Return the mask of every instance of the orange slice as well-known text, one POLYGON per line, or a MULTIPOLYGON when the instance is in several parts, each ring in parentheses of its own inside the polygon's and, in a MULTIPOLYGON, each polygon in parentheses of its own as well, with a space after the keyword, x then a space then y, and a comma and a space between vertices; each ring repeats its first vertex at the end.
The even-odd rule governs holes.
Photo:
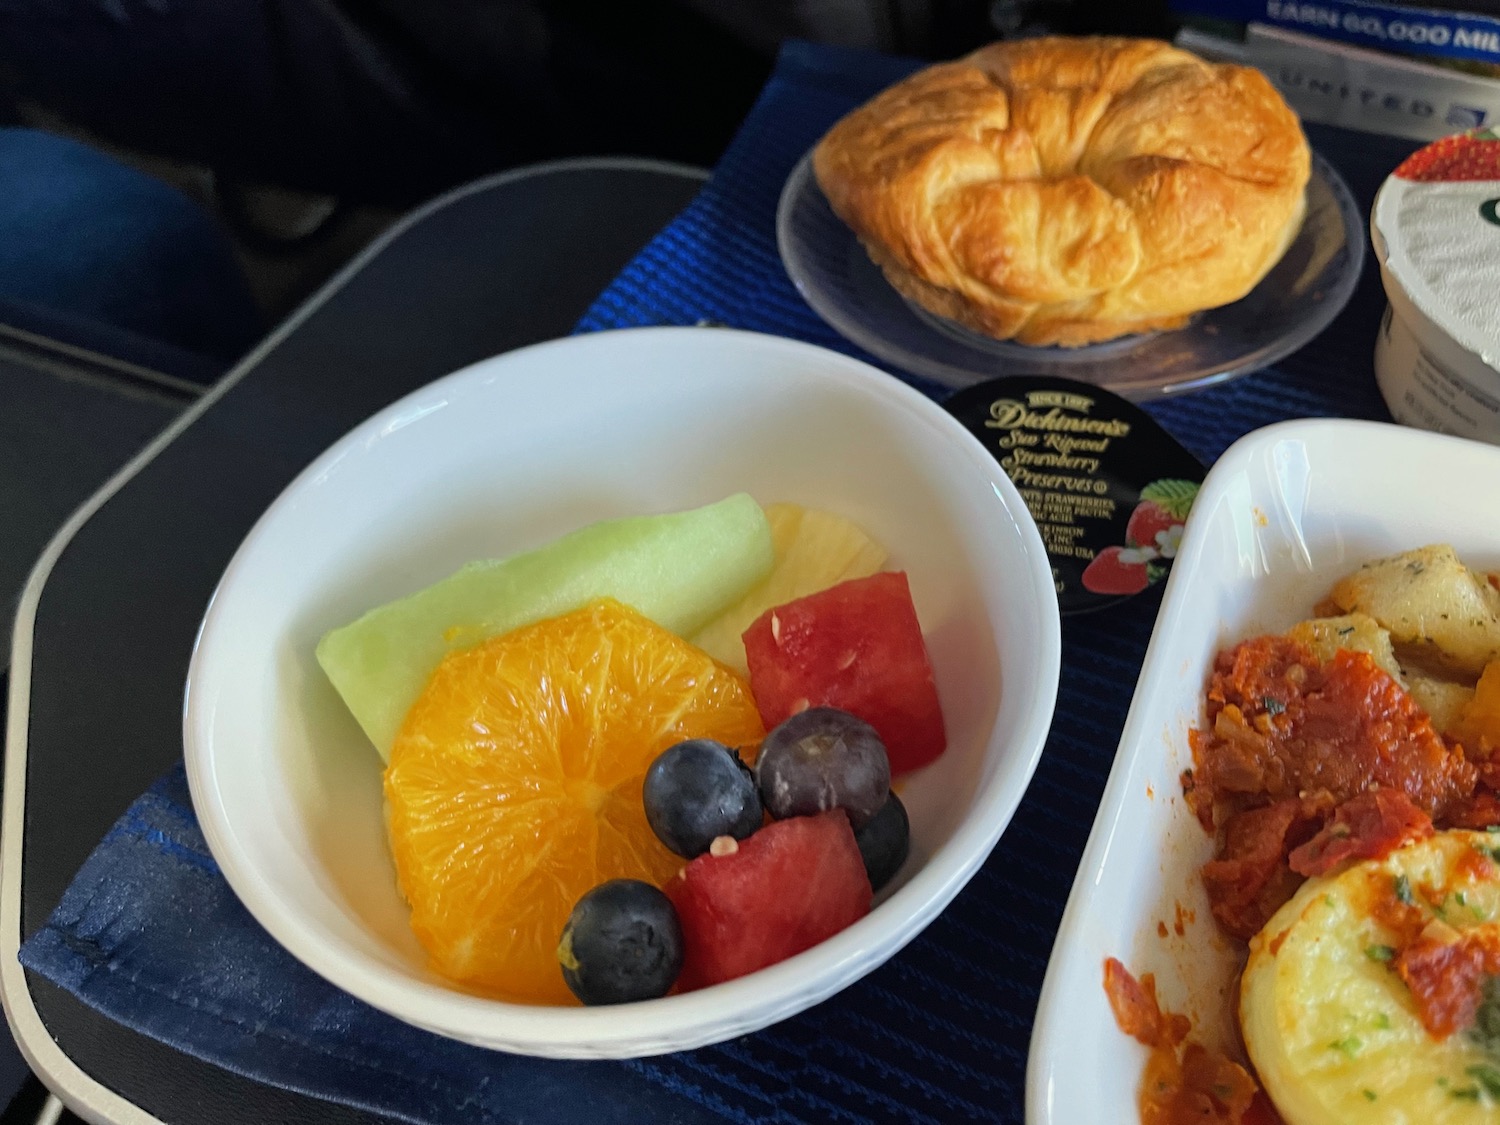
POLYGON ((385 778, 389 835, 401 891, 410 905, 412 927, 437 972, 476 990, 525 1003, 573 1004, 554 954, 565 921, 577 899, 601 881, 624 876, 662 885, 684 862, 657 841, 645 818, 642 802, 643 775, 657 754, 680 740, 703 737, 754 750, 764 732, 746 682, 699 650, 618 602, 603 599, 575 612, 526 627, 445 657, 407 716, 393 746, 385 778))

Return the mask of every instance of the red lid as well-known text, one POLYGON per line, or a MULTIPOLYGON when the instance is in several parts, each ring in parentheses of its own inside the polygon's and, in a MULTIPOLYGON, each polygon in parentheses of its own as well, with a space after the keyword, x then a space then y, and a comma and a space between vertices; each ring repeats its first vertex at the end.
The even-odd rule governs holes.
POLYGON ((1500 180, 1500 133, 1493 125, 1443 138, 1411 154, 1392 174, 1406 180, 1424 182, 1493 181, 1500 180))

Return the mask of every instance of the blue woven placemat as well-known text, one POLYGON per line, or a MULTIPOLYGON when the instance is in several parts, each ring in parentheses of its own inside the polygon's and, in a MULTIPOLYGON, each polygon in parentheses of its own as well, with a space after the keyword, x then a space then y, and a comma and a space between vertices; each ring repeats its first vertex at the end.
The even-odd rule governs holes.
MULTIPOLYGON (((82 868, 54 915, 22 949, 22 962, 114 1019, 199 1057, 271 1084, 416 1122, 721 1123, 1022 1121, 1025 1058, 1036 1001, 1056 927, 1104 784, 1156 611, 1156 598, 1143 596, 1115 611, 1065 622, 1062 678, 1053 729, 1032 786, 996 851, 949 908, 898 956, 836 997, 770 1029, 719 1046, 653 1059, 619 1062, 551 1062, 475 1050, 404 1026, 338 991, 295 962, 250 919, 219 874, 197 828, 180 768, 134 804, 82 868)), ((585 316, 579 330, 710 321, 806 339, 869 359, 821 322, 797 295, 776 257, 773 217, 782 182, 798 158, 838 116, 913 66, 906 60, 792 44, 730 150, 697 200, 639 255, 585 316)), ((1251 428, 1294 416, 1387 417, 1372 380, 1371 354, 1382 304, 1377 280, 1369 268, 1351 305, 1320 338, 1278 367, 1216 389, 1154 404, 1150 411, 1206 462, 1251 428)), ((1314 128, 1312 141, 1342 172, 1364 205, 1411 144, 1314 128)), ((935 397, 944 389, 896 372, 935 397)))

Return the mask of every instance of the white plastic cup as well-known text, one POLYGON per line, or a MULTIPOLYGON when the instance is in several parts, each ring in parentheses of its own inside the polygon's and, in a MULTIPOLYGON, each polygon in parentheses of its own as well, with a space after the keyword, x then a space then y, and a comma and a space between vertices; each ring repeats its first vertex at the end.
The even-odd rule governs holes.
MULTIPOLYGON (((1377 195, 1371 218, 1372 240, 1389 304, 1376 341, 1374 362, 1377 384, 1394 418, 1401 424, 1500 444, 1500 179, 1423 180, 1393 173, 1377 195)), ((1500 145, 1500 138, 1485 130, 1437 143, 1500 145)))

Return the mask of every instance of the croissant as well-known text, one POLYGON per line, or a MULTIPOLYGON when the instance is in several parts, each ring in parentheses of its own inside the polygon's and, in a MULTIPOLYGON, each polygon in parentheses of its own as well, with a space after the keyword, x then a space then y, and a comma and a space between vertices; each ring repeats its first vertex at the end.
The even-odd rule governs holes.
POLYGON ((834 212, 851 227, 892 285, 911 302, 990 337, 1032 345, 1079 346, 1133 333, 1182 327, 1193 313, 1235 301, 1249 292, 1281 257, 1302 224, 1311 154, 1296 116, 1264 76, 1252 68, 1210 63, 1163 42, 1143 39, 1050 37, 991 44, 958 61, 929 66, 886 90, 836 123, 813 150, 814 173, 834 212))

